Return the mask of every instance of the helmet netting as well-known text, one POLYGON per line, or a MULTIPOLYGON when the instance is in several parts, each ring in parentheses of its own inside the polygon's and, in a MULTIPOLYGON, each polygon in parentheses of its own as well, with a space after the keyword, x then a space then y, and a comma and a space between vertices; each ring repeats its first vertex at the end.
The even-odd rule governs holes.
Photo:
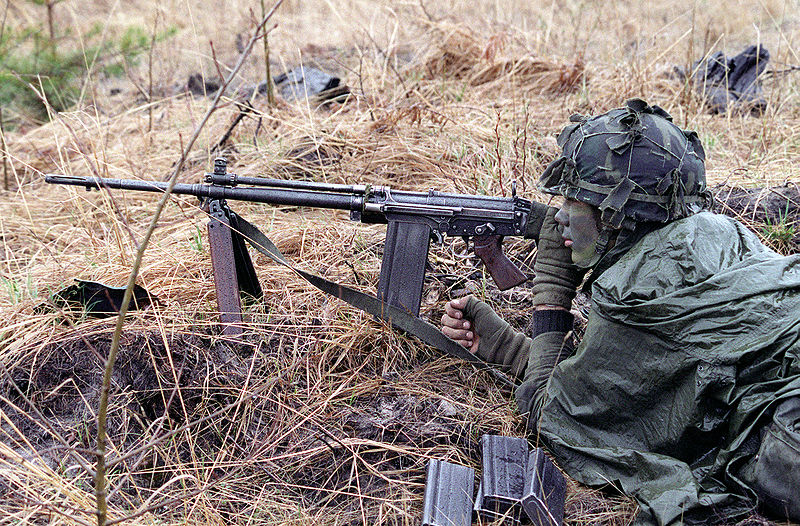
POLYGON ((598 206, 603 224, 612 228, 632 229, 636 221, 666 222, 687 216, 710 206, 710 195, 705 186, 704 152, 696 133, 683 131, 672 123, 669 115, 657 106, 651 107, 636 98, 625 106, 594 118, 573 116, 571 125, 564 129, 557 139, 564 154, 546 169, 540 180, 544 190, 598 206))

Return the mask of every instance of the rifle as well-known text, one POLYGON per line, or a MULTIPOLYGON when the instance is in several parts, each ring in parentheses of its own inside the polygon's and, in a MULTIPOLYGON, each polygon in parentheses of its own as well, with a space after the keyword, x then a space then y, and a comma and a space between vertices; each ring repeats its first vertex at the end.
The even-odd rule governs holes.
MULTIPOLYGON (((208 228, 217 300, 224 335, 242 333, 241 294, 245 293, 257 299, 263 294, 241 232, 246 225, 249 238, 256 235, 272 245, 264 236, 230 209, 226 200, 249 201, 277 205, 300 206, 348 210, 352 221, 388 224, 378 288, 378 298, 381 302, 400 309, 416 317, 419 313, 430 239, 441 241, 444 235, 472 238, 475 251, 501 291, 520 284, 528 278, 502 251, 502 237, 519 236, 537 239, 548 206, 517 197, 515 184, 511 198, 447 193, 435 191, 421 192, 394 190, 386 186, 336 184, 239 176, 228 172, 226 159, 219 158, 214 160, 214 171, 205 175, 205 184, 175 184, 172 193, 198 196, 210 217, 208 228)), ((164 182, 60 175, 51 174, 44 176, 47 183, 80 186, 88 190, 104 188, 156 192, 165 192, 169 185, 164 182)))

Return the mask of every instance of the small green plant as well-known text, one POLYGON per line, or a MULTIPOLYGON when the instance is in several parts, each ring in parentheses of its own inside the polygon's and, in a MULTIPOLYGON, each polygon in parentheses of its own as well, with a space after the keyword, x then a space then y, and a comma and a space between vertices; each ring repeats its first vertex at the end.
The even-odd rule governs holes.
POLYGON ((163 40, 175 33, 174 28, 162 32, 153 39, 141 27, 131 26, 115 39, 108 39, 103 34, 102 26, 97 25, 79 38, 74 37, 69 30, 57 35, 41 27, 7 28, 0 36, 0 105, 9 110, 6 119, 13 125, 22 122, 39 122, 47 119, 48 111, 43 97, 54 111, 63 111, 73 106, 78 100, 84 83, 91 73, 104 77, 121 76, 130 65, 135 65, 140 54, 148 50, 152 42, 163 40))
POLYGON ((458 102, 462 102, 464 98, 467 89, 467 85, 466 83, 462 83, 461 87, 454 96, 455 101, 458 102))
POLYGON ((27 298, 32 298, 34 299, 38 297, 38 288, 29 274, 24 283, 8 278, 0 277, 0 282, 5 289, 12 304, 17 304, 27 298))
POLYGON ((16 304, 20 301, 22 294, 18 283, 10 279, 4 278, 0 278, 0 280, 5 288, 9 298, 12 304, 16 304))
POLYGON ((202 232, 199 226, 195 225, 195 231, 192 236, 190 240, 190 246, 196 251, 202 254, 206 253, 205 252, 205 247, 203 243, 202 236, 202 232))
POLYGON ((709 134, 704 136, 702 141, 704 146, 704 150, 708 151, 712 149, 717 145, 718 139, 716 135, 709 134))
POLYGON ((777 219, 771 219, 768 215, 765 219, 765 225, 762 227, 761 232, 765 240, 774 247, 779 250, 788 250, 797 232, 796 224, 789 222, 788 201, 784 212, 779 211, 777 219))

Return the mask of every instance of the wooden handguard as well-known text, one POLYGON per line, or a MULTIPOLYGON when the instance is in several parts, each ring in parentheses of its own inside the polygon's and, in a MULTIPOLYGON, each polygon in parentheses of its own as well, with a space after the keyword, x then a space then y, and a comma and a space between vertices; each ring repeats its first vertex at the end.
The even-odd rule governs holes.
POLYGON ((528 278, 514 263, 509 260, 502 250, 502 236, 491 235, 473 236, 474 250, 475 254, 481 259, 491 276, 500 290, 505 290, 524 283, 528 278))

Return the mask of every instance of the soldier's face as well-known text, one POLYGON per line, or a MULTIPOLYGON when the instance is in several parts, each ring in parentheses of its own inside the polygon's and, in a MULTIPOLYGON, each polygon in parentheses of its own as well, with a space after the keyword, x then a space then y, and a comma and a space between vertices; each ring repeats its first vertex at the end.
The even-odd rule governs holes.
POLYGON ((583 202, 570 199, 566 199, 555 217, 556 222, 561 226, 561 233, 564 240, 564 245, 572 250, 572 260, 578 267, 588 267, 595 263, 597 258, 596 245, 599 235, 600 216, 597 208, 583 202))

